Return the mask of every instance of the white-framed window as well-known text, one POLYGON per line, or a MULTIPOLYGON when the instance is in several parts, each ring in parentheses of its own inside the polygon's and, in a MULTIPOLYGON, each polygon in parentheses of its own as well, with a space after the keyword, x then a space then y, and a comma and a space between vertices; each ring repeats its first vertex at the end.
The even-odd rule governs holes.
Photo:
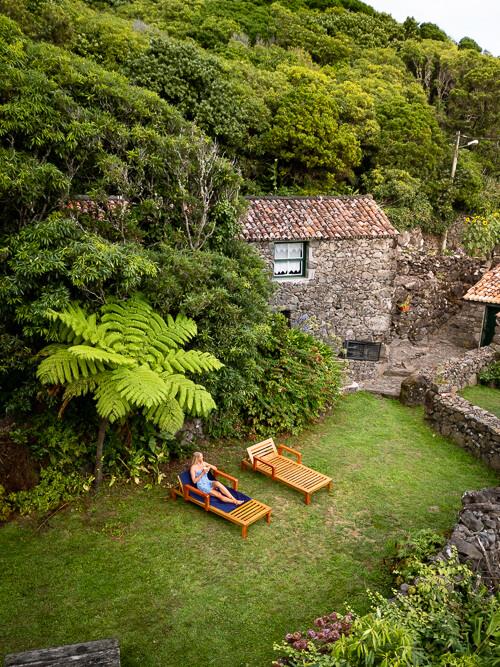
POLYGON ((274 277, 301 277, 305 276, 306 262, 306 244, 303 242, 278 242, 274 244, 274 268, 273 273, 274 277))

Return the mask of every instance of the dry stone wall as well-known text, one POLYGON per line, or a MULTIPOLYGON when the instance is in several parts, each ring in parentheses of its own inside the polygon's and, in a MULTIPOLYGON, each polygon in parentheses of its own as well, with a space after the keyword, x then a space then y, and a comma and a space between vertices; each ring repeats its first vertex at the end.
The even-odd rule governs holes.
POLYGON ((500 419, 456 394, 439 394, 432 391, 426 393, 425 406, 425 416, 435 430, 449 438, 476 457, 482 460, 494 470, 500 470, 500 419))
POLYGON ((479 280, 487 269, 480 261, 458 253, 448 256, 439 255, 398 245, 397 274, 394 283, 394 306, 392 314, 392 324, 393 336, 407 338, 412 341, 420 341, 440 330, 448 341, 467 348, 477 346, 481 328, 484 306, 465 302, 461 299, 468 289, 479 280), (403 313, 398 305, 408 301, 411 309, 403 313))
POLYGON ((417 373, 411 375, 404 380, 401 386, 400 401, 406 405, 413 406, 425 403, 426 392, 431 391, 437 394, 453 393, 467 386, 476 384, 478 374, 498 357, 494 346, 486 346, 481 348, 469 351, 460 357, 451 359, 437 367, 429 367, 420 369, 417 373))
POLYGON ((449 541, 438 558, 447 558, 451 553, 451 546, 456 548, 461 562, 466 562, 472 570, 480 575, 484 584, 492 593, 500 588, 500 486, 476 491, 465 492, 462 498, 462 509, 449 541))

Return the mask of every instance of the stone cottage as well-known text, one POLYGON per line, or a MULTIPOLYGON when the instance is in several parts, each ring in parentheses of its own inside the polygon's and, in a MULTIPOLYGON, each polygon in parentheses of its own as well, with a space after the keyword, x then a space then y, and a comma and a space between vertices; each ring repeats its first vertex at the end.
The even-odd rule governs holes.
POLYGON ((266 262, 277 288, 272 300, 272 306, 285 314, 291 324, 324 337, 334 335, 342 340, 354 379, 370 378, 377 374, 377 362, 384 354, 384 343, 389 342, 393 301, 393 283, 396 267, 394 248, 397 233, 382 210, 370 195, 343 197, 324 196, 306 197, 284 197, 270 196, 249 198, 249 208, 242 222, 244 239, 253 244, 266 262))
POLYGON ((482 325, 479 338, 480 346, 485 346, 491 343, 495 335, 500 333, 499 331, 495 331, 497 317, 500 313, 500 264, 486 272, 478 282, 470 288, 464 296, 464 300, 478 308, 482 306, 482 325))

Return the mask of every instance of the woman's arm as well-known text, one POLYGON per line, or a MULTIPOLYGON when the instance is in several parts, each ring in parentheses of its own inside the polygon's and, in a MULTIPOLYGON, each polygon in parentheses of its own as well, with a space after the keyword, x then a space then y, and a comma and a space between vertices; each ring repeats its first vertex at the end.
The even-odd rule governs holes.
POLYGON ((197 475, 195 471, 194 466, 192 466, 190 470, 190 473, 192 481, 195 485, 204 475, 206 471, 203 467, 201 471, 200 471, 198 475, 197 475))

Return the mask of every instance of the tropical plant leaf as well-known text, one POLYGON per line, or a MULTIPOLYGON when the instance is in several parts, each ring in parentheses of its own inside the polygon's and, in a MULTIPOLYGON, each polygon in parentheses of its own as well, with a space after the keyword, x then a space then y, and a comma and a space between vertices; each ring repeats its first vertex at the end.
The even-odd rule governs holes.
POLYGON ((219 369, 224 366, 218 359, 209 353, 192 350, 187 351, 181 350, 170 351, 164 360, 163 365, 164 369, 168 372, 182 372, 200 373, 219 369))
POLYGON ((133 366, 137 364, 135 360, 115 352, 105 350, 87 345, 70 346, 67 350, 77 357, 95 362, 97 361, 105 363, 112 364, 119 366, 133 366))
POLYGON ((158 426, 160 430, 164 431, 171 434, 175 434, 183 425, 184 421, 184 413, 178 403, 175 399, 171 399, 159 405, 143 412, 145 418, 158 426))
POLYGON ((112 377, 112 372, 101 378, 94 393, 96 400, 96 408, 99 415, 103 418, 107 419, 112 423, 128 415, 132 409, 127 400, 117 391, 116 382, 112 377))
POLYGON ((62 348, 54 352, 40 363, 37 372, 38 379, 44 384, 59 384, 63 385, 77 380, 81 377, 88 377, 97 373, 106 370, 102 362, 77 358, 67 349, 62 348))
POLYGON ((117 390, 130 404, 142 407, 150 408, 156 406, 172 397, 169 387, 162 377, 162 376, 152 371, 146 364, 132 369, 126 368, 116 369, 112 374, 113 380, 115 381, 117 390))
POLYGON ((82 308, 75 304, 70 304, 65 311, 58 312, 51 310, 47 311, 47 316, 53 321, 60 321, 66 328, 59 327, 58 335, 62 336, 62 340, 68 342, 73 342, 75 337, 80 336, 85 340, 97 345, 101 334, 98 330, 96 315, 94 314, 88 316, 82 308))

